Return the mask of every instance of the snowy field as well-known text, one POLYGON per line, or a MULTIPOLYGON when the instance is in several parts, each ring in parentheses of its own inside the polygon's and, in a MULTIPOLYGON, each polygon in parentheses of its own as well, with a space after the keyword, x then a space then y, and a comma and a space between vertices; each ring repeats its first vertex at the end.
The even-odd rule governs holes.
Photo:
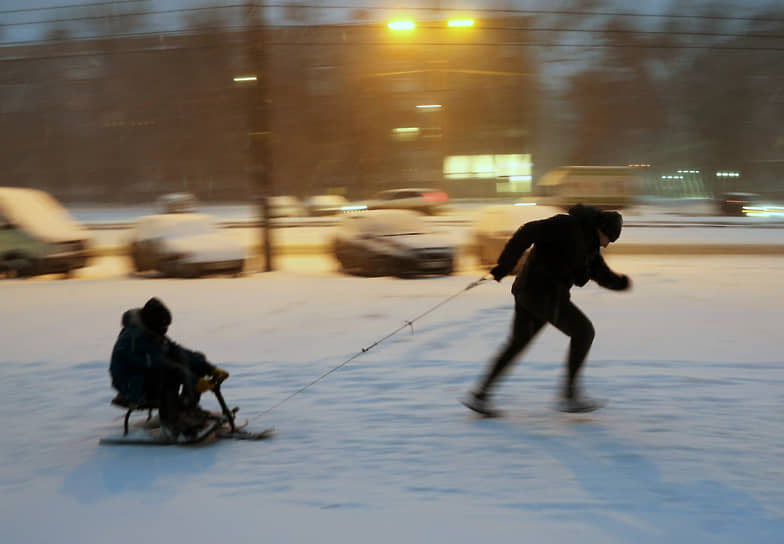
MULTIPOLYGON (((567 346, 566 338, 552 328, 545 329, 499 389, 498 403, 508 416, 495 420, 476 419, 457 402, 505 338, 512 315, 511 278, 470 289, 269 412, 287 396, 468 285, 480 272, 422 280, 343 277, 319 259, 287 260, 279 271, 242 277, 193 280, 139 279, 89 271, 73 280, 41 279, 0 281, 0 407, 9 423, 0 444, 0 540, 3 544, 180 542, 283 543, 504 543, 508 542, 629 543, 771 543, 784 541, 784 425, 784 353, 782 346, 783 259, 771 257, 610 257, 610 266, 633 277, 634 288, 628 293, 605 292, 593 284, 573 291, 573 299, 592 319, 598 333, 586 367, 586 391, 611 402, 592 416, 568 416, 551 410, 567 346), (107 361, 125 309, 142 304, 150 296, 160 296, 175 313, 170 336, 233 373, 222 392, 256 428, 275 426, 276 437, 260 443, 226 441, 200 447, 99 447, 98 438, 121 429, 121 411, 112 407, 107 361)), ((214 399, 205 397, 204 406, 217 409, 214 399)))

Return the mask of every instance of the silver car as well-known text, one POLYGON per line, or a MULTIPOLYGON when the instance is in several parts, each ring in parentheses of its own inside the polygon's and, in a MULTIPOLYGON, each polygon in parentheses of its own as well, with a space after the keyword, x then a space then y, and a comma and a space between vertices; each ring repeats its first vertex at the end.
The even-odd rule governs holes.
POLYGON ((396 189, 384 190, 377 194, 375 199, 369 202, 366 206, 370 209, 405 209, 417 211, 430 215, 434 215, 445 211, 448 201, 448 194, 438 189, 430 188, 402 188, 396 189))
POLYGON ((420 214, 406 210, 372 210, 345 216, 337 227, 333 247, 334 255, 344 271, 360 275, 379 276, 393 275, 400 277, 423 275, 450 275, 455 269, 455 245, 435 234, 420 214))
POLYGON ((193 277, 212 274, 240 274, 243 270, 245 262, 245 251, 241 244, 223 229, 217 226, 213 217, 205 214, 189 213, 173 213, 146 216, 139 219, 132 233, 130 243, 130 254, 135 270, 139 272, 151 270, 160 272, 168 276, 193 277))

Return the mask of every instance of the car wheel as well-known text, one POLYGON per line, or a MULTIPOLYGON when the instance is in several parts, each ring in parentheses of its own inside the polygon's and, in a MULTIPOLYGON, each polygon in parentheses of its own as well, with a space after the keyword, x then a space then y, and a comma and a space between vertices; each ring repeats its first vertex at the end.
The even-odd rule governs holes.
POLYGON ((140 272, 144 271, 144 270, 138 257, 136 254, 132 254, 131 258, 134 271, 136 272, 140 272))
POLYGON ((160 267, 160 271, 164 276, 169 277, 175 277, 180 275, 180 269, 178 261, 171 259, 161 263, 160 267))
POLYGON ((5 257, 2 268, 6 273, 6 277, 13 278, 25 278, 34 275, 34 264, 32 260, 22 255, 13 255, 5 257))
POLYGON ((370 259, 367 269, 370 276, 376 277, 380 277, 388 275, 397 271, 393 270, 388 270, 388 264, 387 259, 380 255, 373 255, 370 259))
POLYGON ((189 265, 185 265, 179 262, 179 269, 180 273, 179 275, 185 278, 192 279, 199 277, 208 273, 205 270, 199 267, 200 266, 195 264, 189 265))

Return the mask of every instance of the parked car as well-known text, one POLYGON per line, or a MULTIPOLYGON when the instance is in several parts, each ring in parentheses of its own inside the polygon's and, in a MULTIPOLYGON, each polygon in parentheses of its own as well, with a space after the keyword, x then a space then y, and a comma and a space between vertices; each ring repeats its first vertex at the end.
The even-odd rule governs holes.
POLYGON ((350 204, 346 198, 340 195, 315 195, 304 200, 304 205, 310 216, 321 216, 336 215, 344 213, 350 204))
POLYGON ((303 217, 308 215, 307 211, 300 200, 297 197, 288 195, 282 195, 278 196, 272 196, 268 197, 269 214, 270 218, 287 217, 303 217))
POLYGON ((434 233, 419 213, 406 210, 374 210, 345 216, 337 227, 333 247, 334 255, 344 271, 362 275, 376 276, 393 275, 401 277, 420 275, 449 275, 454 271, 455 261, 455 248, 453 244, 434 233))
POLYGON ((245 263, 245 252, 243 246, 226 232, 218 227, 213 216, 205 214, 187 213, 148 215, 138 219, 130 239, 130 254, 134 268, 138 272, 153 270, 168 276, 193 277, 218 273, 241 274, 245 263))
POLYGON ((514 204, 503 204, 486 206, 479 210, 473 229, 474 243, 480 266, 490 266, 495 264, 506 243, 520 226, 529 221, 546 218, 566 211, 559 207, 538 205, 532 202, 521 202, 514 204))
POLYGON ((63 206, 49 194, 39 190, 24 188, 0 187, 0 274, 12 277, 23 277, 55 273, 60 273, 69 276, 73 270, 85 267, 89 257, 90 237, 88 231, 74 220, 63 206))
POLYGON ((431 215, 441 213, 445 210, 448 200, 448 194, 438 189, 428 188, 402 188, 400 189, 392 189, 379 192, 374 200, 370 201, 367 205, 368 209, 405 209, 412 210, 431 215))
POLYGON ((196 213, 199 203, 197 198, 191 193, 169 193, 159 197, 156 204, 160 214, 177 213, 196 213))

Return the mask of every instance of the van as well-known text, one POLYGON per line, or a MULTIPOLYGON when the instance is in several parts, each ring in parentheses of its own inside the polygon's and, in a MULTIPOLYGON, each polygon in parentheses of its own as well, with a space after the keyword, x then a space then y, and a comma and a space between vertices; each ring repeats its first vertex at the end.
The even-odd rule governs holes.
POLYGON ((565 209, 579 203, 593 205, 600 208, 617 209, 634 205, 641 191, 642 181, 639 175, 639 169, 633 167, 613 166, 562 166, 546 173, 536 185, 538 191, 552 199, 552 203, 565 209))
POLYGON ((191 193, 169 193, 159 197, 156 203, 160 214, 183 213, 195 213, 199 204, 198 199, 191 193))
POLYGON ((59 273, 69 276, 73 270, 85 267, 89 256, 89 232, 76 222, 62 205, 49 194, 40 190, 24 188, 0 187, 0 273, 8 277, 25 277, 44 274, 59 273))

